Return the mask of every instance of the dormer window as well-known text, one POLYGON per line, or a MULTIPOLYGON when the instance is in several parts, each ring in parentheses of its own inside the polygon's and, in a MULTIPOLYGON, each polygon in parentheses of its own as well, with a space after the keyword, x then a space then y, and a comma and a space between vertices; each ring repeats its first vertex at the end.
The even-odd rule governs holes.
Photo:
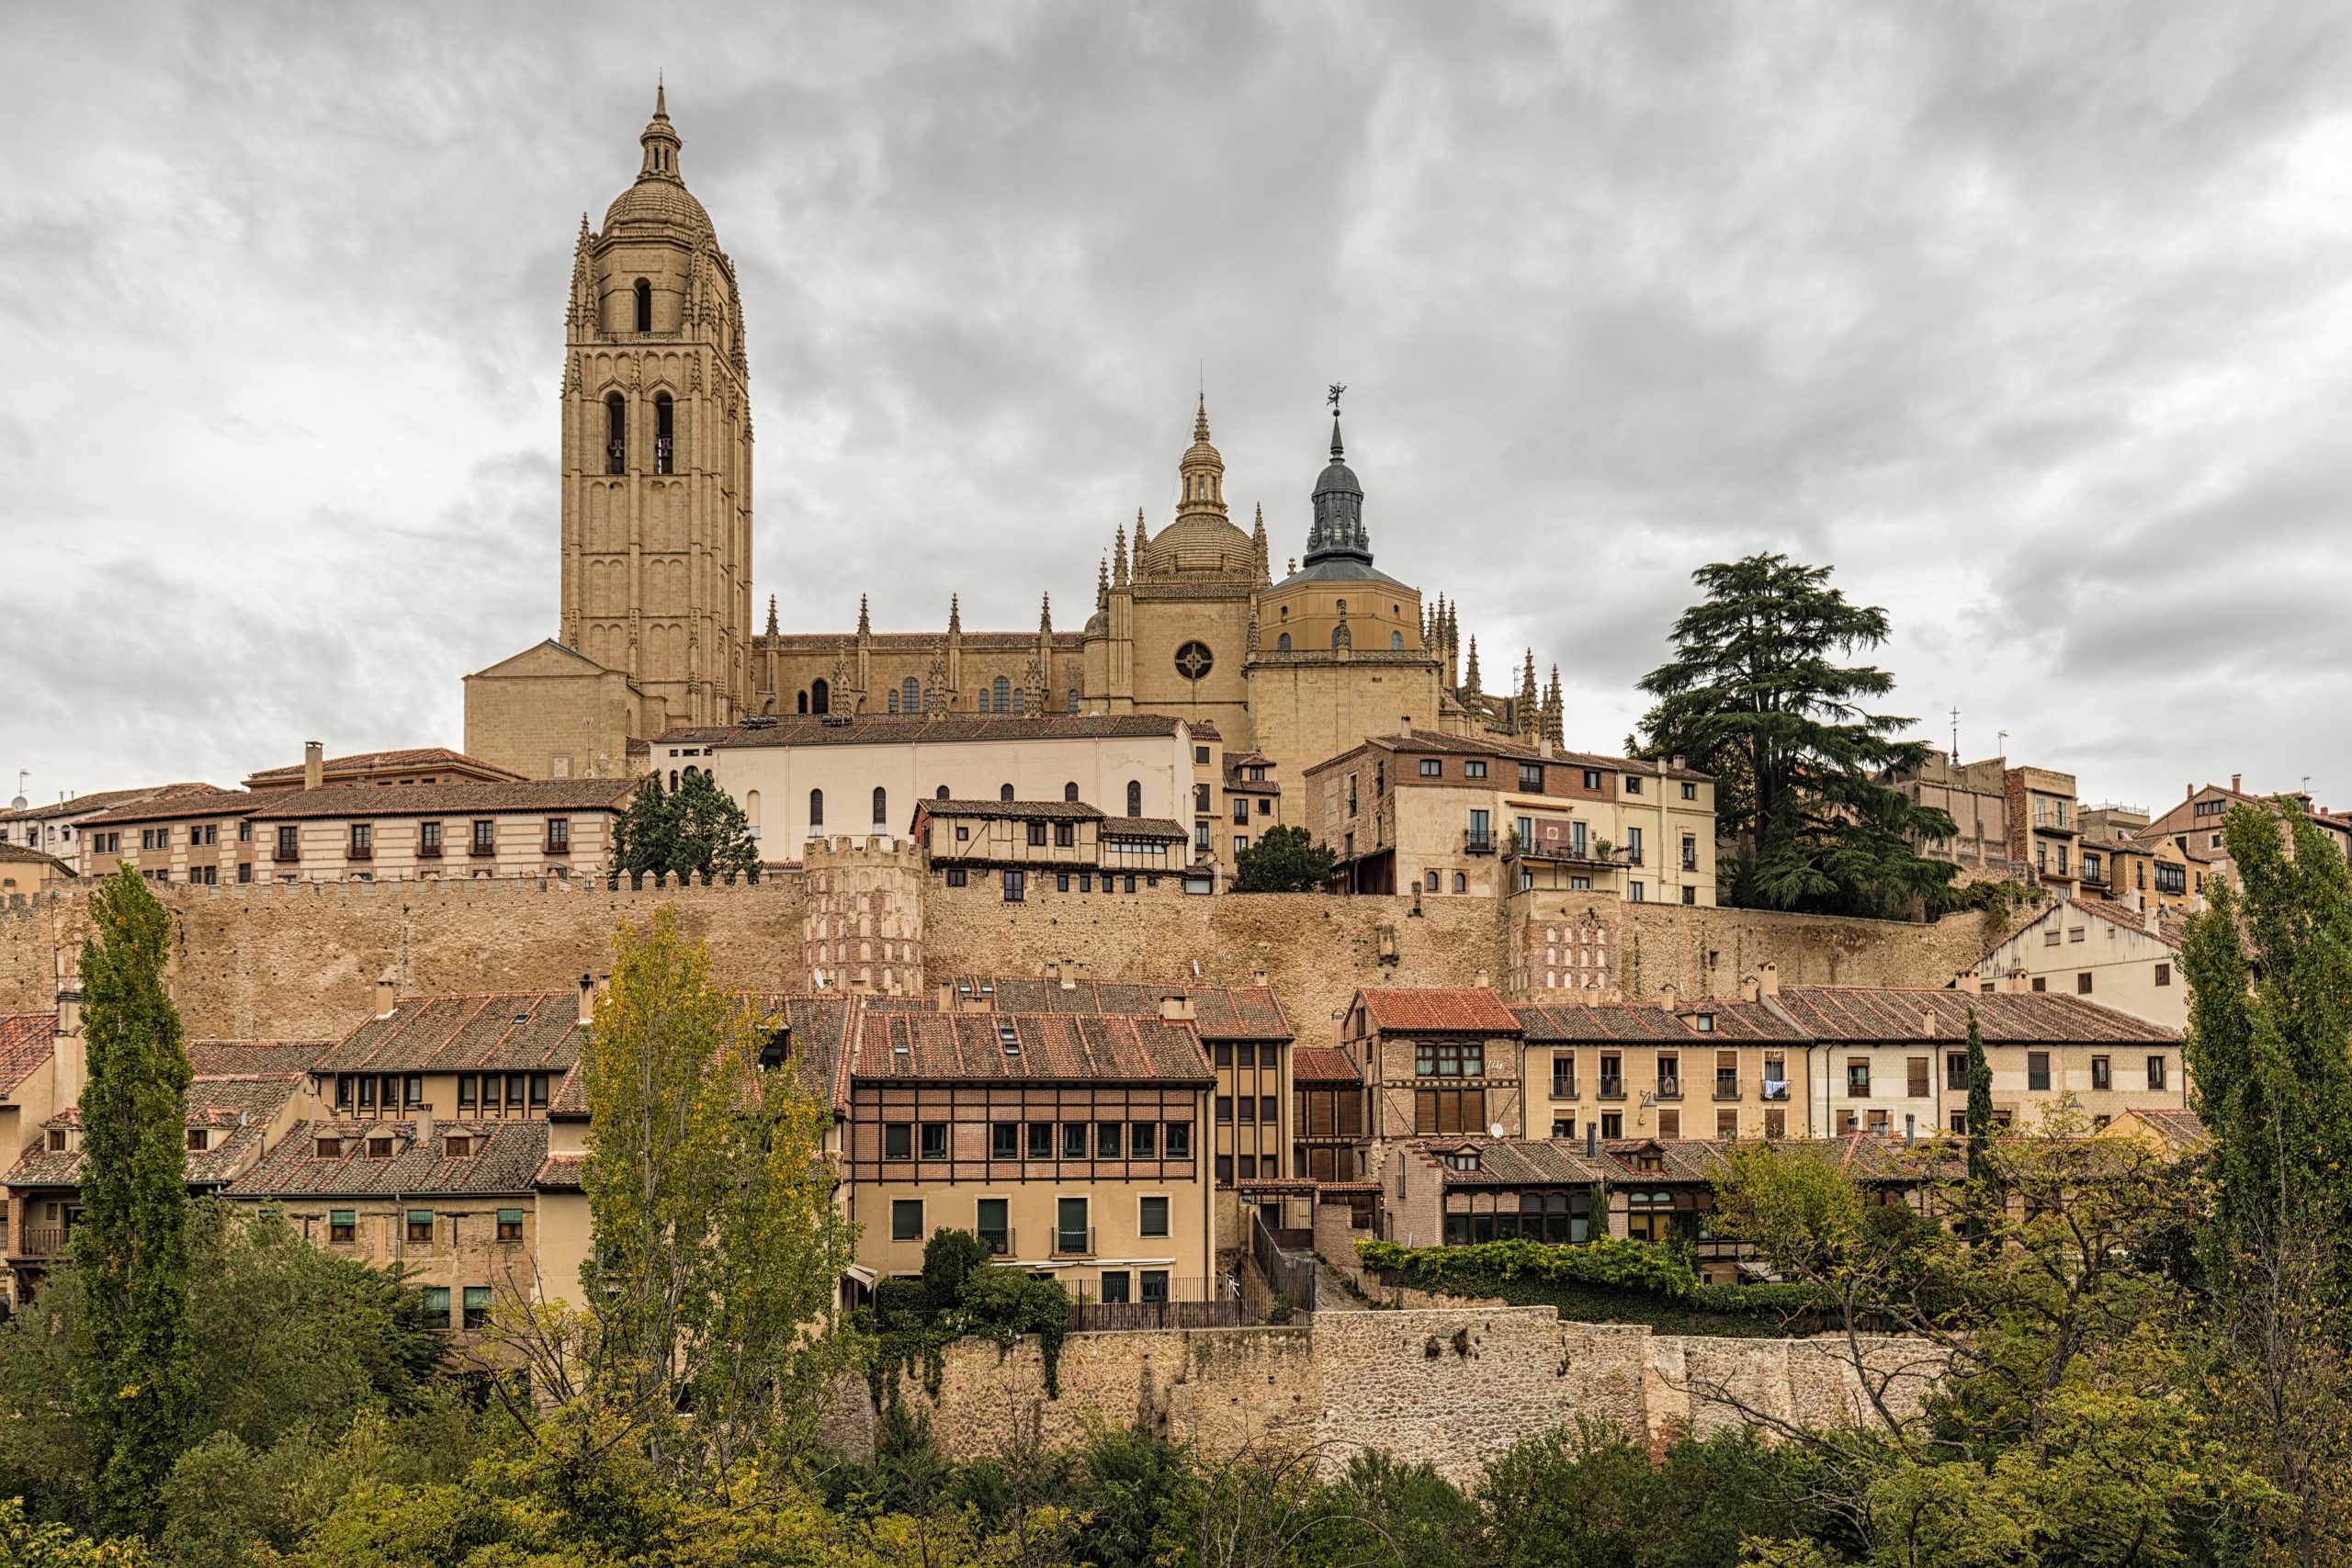
POLYGON ((464 1158, 471 1156, 473 1138, 469 1134, 451 1134, 445 1137, 444 1154, 447 1158, 464 1158))
POLYGON ((204 1152, 209 1148, 209 1130, 202 1128, 190 1128, 187 1130, 186 1144, 187 1151, 199 1153, 204 1152))
POLYGON ((321 1136, 317 1139, 315 1145, 315 1157, 325 1159, 340 1159, 343 1154, 342 1140, 338 1137, 321 1136))
POLYGON ((1714 1031, 1715 1020, 1714 1014, 1703 1012, 1696 1015, 1693 1021, 1695 1029, 1701 1032, 1711 1032, 1714 1031))
POLYGON ((367 1140, 367 1157, 370 1159, 390 1159, 393 1153, 393 1140, 389 1136, 372 1136, 367 1140))
POLYGON ((1443 1156, 1446 1167, 1456 1171, 1474 1172, 1479 1170, 1479 1157, 1476 1150, 1472 1148, 1462 1148, 1452 1152, 1443 1156))
POLYGON ((770 1032, 763 1042, 759 1057, 759 1066, 765 1070, 777 1070, 785 1065, 788 1054, 789 1028, 780 1028, 770 1032))
POLYGON ((47 1147, 50 1152, 65 1152, 68 1147, 69 1139, 66 1130, 62 1128, 49 1129, 47 1139, 47 1147))

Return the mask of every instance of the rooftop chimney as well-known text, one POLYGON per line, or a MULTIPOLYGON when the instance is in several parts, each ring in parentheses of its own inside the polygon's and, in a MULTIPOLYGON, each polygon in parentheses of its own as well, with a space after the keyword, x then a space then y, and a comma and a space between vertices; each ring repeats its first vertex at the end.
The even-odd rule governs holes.
POLYGON ((1676 1010, 1677 999, 1675 987, 1670 983, 1661 987, 1660 1007, 1670 1014, 1676 1010))
POLYGON ((1597 1119, 1587 1119, 1586 1153, 1588 1158, 1597 1159, 1599 1155, 1598 1124, 1597 1119))
POLYGON ((1914 1146, 1917 1137, 1917 1117, 1915 1113, 1906 1113, 1905 1120, 1905 1131, 1904 1141, 1906 1147, 1914 1146))
POLYGON ((1759 999, 1761 987, 1759 978, 1752 974, 1742 978, 1739 985, 1739 995, 1743 1001, 1753 1003, 1759 999))
POLYGON ((1776 998, 1779 991, 1779 980, 1777 964, 1767 962, 1759 966, 1758 975, 1760 996, 1766 998, 1776 998))
POLYGON ((1060 988, 1066 991, 1075 991, 1078 984, 1074 961, 1065 960, 1059 970, 1059 981, 1060 988))
POLYGON ((2231 789, 2233 793, 2242 793, 2242 774, 2234 773, 2231 776, 2231 789))
POLYGON ((82 992, 68 988, 57 992, 57 1016, 52 1043, 51 1067, 53 1102, 61 1106, 77 1102, 86 1083, 86 1053, 81 1016, 82 992))
POLYGON ((578 1000, 577 1021, 582 1028, 592 1023, 594 1016, 596 989, 594 980, 592 975, 583 972, 578 983, 578 1000))
POLYGON ((1939 1019, 1937 1010, 1931 1006, 1923 1010, 1923 1038, 1934 1039, 1938 1033, 1939 1019))
POLYGON ((315 739, 304 742, 303 786, 307 790, 314 790, 322 787, 323 781, 322 754, 322 743, 315 739))
POLYGON ((1255 987, 1262 987, 1267 985, 1268 977, 1266 970, 1261 968, 1252 971, 1252 982, 1255 987))
POLYGON ((419 1109, 414 1119, 414 1135, 416 1145, 430 1149, 436 1129, 435 1121, 429 1105, 419 1109))
POLYGON ((1192 1021, 1195 1015, 1189 996, 1175 994, 1163 997, 1159 1004, 1159 1015, 1162 1020, 1173 1021, 1192 1021))
POLYGON ((376 1016, 379 1018, 389 1017, 394 1010, 398 992, 398 978, 395 967, 388 966, 375 981, 376 1016))
POLYGON ((1490 987, 1490 977, 1488 972, 1482 967, 1474 974, 1472 984, 1474 987, 1482 989, 1490 987))

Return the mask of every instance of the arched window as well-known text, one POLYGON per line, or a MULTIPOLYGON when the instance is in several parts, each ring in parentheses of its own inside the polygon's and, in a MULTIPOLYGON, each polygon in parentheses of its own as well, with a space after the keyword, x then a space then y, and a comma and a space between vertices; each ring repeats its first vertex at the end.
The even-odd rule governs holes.
POLYGON ((1196 813, 1206 814, 1212 810, 1210 786, 1204 782, 1194 785, 1194 808, 1196 813))
POLYGON ((1287 652, 1293 648, 1290 634, 1285 632, 1279 635, 1277 641, 1277 651, 1287 652))
POLYGON ((743 804, 748 826, 756 837, 761 822, 761 792, 757 790, 747 791, 743 804))
POLYGON ((1025 712, 1025 691, 1017 691, 1012 694, 1012 710, 1013 714, 1020 715, 1025 712))
POLYGON ((810 710, 809 693, 804 689, 797 694, 797 713, 803 715, 808 714, 810 710))
POLYGON ((944 784, 936 787, 935 799, 945 800, 950 798, 948 787, 944 784))
POLYGON ((872 822, 877 826, 886 826, 888 820, 887 789, 877 785, 872 792, 872 822))
POLYGON ((1126 817, 1138 818, 1141 815, 1142 798, 1142 792, 1139 781, 1130 781, 1126 786, 1126 817))
POLYGON ((1334 627, 1331 635, 1330 645, 1334 650, 1349 646, 1350 635, 1345 623, 1334 627))
POLYGON ((680 782, 680 775, 678 770, 672 769, 669 775, 669 786, 672 792, 675 793, 679 787, 680 782))
POLYGON ((1064 789, 1063 799, 1067 802, 1076 803, 1080 800, 1079 785, 1073 781, 1066 783, 1064 789))
POLYGON ((640 333, 650 333, 652 329, 651 290, 648 280, 639 277, 634 285, 635 330, 640 333))
POLYGON ((674 404, 670 395, 664 392, 657 394, 654 400, 655 417, 654 470, 658 475, 674 473, 674 404))
POLYGON ((627 470, 627 420, 625 400, 616 391, 606 399, 607 423, 606 443, 607 474, 623 475, 627 470))
POLYGON ((824 800, 821 789, 812 789, 809 793, 808 823, 812 830, 824 825, 824 800))
POLYGON ((1068 691, 1068 711, 1074 714, 1080 711, 1080 699, 1079 691, 1074 688, 1068 691))
POLYGON ((1433 870, 1427 873, 1426 879, 1426 890, 1430 893, 1437 893, 1441 891, 1441 874, 1433 870))
POLYGON ((1401 651, 1404 648, 1404 641, 1401 631, 1392 630, 1390 637, 1390 647, 1392 650, 1401 651))
POLYGON ((894 688, 887 692, 887 711, 893 716, 900 711, 899 693, 894 688))
POLYGON ((984 684, 979 687, 977 696, 977 712, 985 715, 991 713, 991 702, 989 689, 984 684))
POLYGON ((1013 711, 1011 706, 1011 691, 1009 678, 1001 675, 993 681, 991 688, 994 699, 994 711, 1000 714, 1013 711))
POLYGON ((809 693, 809 711, 814 715, 821 716, 830 714, 830 685, 827 680, 820 677, 812 682, 809 693))
POLYGON ((1009 782, 1001 785, 1000 797, 1001 802, 1012 802, 1015 797, 1013 786, 1009 782))
POLYGON ((1453 877, 1453 891, 1456 893, 1466 893, 1466 874, 1457 871, 1453 877))
POLYGON ((910 714, 921 711, 923 705, 920 683, 915 677, 907 677, 901 683, 900 711, 910 714))

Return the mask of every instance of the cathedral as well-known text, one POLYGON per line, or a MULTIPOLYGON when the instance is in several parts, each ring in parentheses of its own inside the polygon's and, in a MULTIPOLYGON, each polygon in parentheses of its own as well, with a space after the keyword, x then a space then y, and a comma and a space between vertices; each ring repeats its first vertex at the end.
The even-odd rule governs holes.
MULTIPOLYGON (((668 729, 725 728, 750 715, 827 715, 863 717, 1152 713, 1214 727, 1229 760, 1250 759, 1285 781, 1373 735, 1416 728, 1559 741, 1563 721, 1558 670, 1540 693, 1531 650, 1510 691, 1489 696, 1482 688, 1476 641, 1462 638, 1454 608, 1375 567, 1362 484, 1345 457, 1337 387, 1332 389, 1329 456, 1312 489, 1305 551, 1274 578, 1262 507, 1247 532, 1233 520, 1204 396, 1197 402, 1173 514, 1155 533, 1145 511, 1116 529, 1082 627, 1057 631, 1045 593, 1035 631, 967 631, 952 597, 939 630, 876 633, 862 600, 854 631, 784 631, 771 598, 764 632, 752 633, 752 440, 744 324, 732 266, 680 170, 681 143, 659 91, 636 179, 592 231, 583 214, 568 299, 562 389, 559 634, 466 679, 466 750, 529 776, 620 775, 643 768, 649 741, 668 729)), ((1304 812, 1294 798, 1280 815, 1295 826, 1304 812)))

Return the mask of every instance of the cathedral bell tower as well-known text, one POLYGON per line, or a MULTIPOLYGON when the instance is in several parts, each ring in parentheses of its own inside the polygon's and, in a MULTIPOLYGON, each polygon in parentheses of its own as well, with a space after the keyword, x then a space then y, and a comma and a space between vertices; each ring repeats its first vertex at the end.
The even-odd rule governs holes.
POLYGON ((705 209, 682 181, 680 146, 659 89, 653 117, 641 134, 642 164, 634 183, 612 203, 598 231, 582 218, 571 288, 562 404, 561 642, 602 666, 629 674, 646 701, 645 734, 667 725, 727 723, 752 704, 752 431, 742 319, 735 277, 705 209))

